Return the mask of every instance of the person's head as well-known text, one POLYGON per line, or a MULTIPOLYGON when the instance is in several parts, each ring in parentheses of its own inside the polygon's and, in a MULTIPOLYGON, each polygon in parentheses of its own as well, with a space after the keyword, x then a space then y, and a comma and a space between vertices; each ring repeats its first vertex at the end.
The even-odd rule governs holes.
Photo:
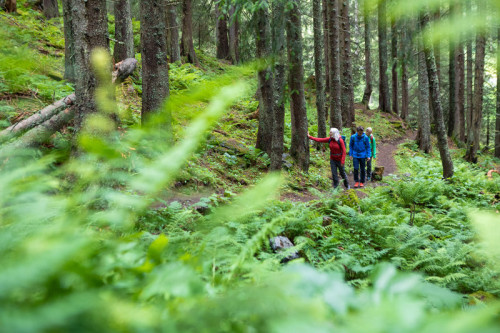
POLYGON ((337 141, 338 141, 340 137, 340 133, 338 129, 336 128, 331 128, 330 131, 330 137, 337 141))
POLYGON ((364 131, 364 127, 362 126, 358 126, 356 130, 357 134, 360 136, 362 136, 364 131))
POLYGON ((366 133, 368 136, 372 134, 372 132, 373 132, 371 127, 367 127, 369 128, 366 128, 366 133))

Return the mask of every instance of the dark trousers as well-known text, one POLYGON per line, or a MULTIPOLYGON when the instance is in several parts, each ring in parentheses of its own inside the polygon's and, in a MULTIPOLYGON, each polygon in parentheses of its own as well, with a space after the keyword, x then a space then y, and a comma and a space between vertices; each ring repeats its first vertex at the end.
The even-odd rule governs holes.
POLYGON ((353 158, 354 174, 354 181, 357 182, 365 183, 366 162, 366 158, 353 158), (361 178, 360 180, 358 176, 359 172, 359 169, 361 169, 361 178))
POLYGON ((331 172, 332 172, 333 186, 334 188, 338 187, 339 183, 339 179, 337 170, 337 168, 340 174, 340 175, 344 180, 344 185, 347 189, 349 185, 347 177, 344 166, 342 166, 340 161, 330 160, 331 172))
POLYGON ((366 177, 368 181, 371 179, 372 165, 372 159, 370 158, 371 159, 366 162, 366 177))

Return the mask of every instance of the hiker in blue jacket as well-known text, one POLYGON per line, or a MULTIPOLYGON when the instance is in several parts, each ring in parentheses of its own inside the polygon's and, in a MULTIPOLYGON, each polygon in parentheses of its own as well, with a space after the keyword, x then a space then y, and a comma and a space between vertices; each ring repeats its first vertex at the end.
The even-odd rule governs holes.
POLYGON ((361 187, 362 188, 364 187, 366 172, 366 161, 369 161, 371 157, 371 148, 369 138, 363 133, 365 129, 361 126, 357 126, 357 133, 351 136, 349 147, 349 157, 353 160, 355 188, 361 187), (358 176, 360 167, 361 169, 361 180, 358 176))

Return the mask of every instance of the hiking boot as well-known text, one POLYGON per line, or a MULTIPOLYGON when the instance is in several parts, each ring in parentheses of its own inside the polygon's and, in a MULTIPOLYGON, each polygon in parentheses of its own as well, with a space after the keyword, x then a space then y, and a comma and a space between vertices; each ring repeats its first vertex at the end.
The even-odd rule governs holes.
POLYGON ((357 182, 354 184, 354 188, 358 188, 359 186, 359 182, 357 182))
POLYGON ((360 188, 364 188, 364 183, 360 183, 360 188))

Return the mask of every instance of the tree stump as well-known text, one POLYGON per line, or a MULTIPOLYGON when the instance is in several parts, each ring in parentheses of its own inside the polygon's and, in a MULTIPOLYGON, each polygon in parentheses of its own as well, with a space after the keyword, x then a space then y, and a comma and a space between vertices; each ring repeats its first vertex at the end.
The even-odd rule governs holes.
POLYGON ((383 178, 384 168, 383 166, 379 166, 375 167, 373 172, 372 173, 372 179, 378 181, 382 181, 383 178))

